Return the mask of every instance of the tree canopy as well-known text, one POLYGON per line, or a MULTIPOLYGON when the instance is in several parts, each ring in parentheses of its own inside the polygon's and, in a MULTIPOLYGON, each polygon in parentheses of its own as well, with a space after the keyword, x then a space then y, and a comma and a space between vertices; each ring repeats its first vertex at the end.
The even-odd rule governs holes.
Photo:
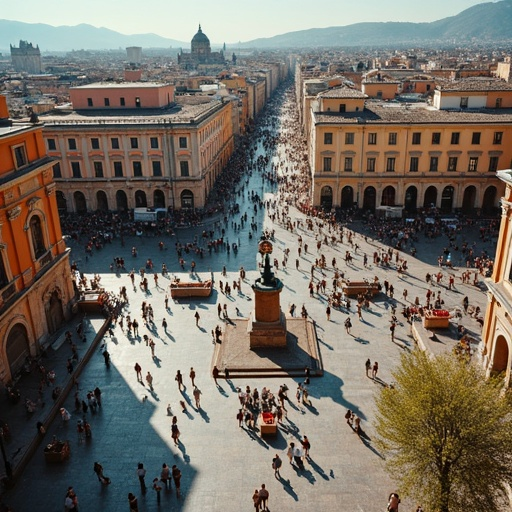
POLYGON ((433 358, 418 350, 410 354, 402 354, 401 365, 393 372, 394 386, 382 389, 376 398, 377 413, 375 422, 379 447, 384 451, 388 468, 399 485, 402 493, 418 501, 428 512, 466 512, 470 510, 485 510, 491 512, 502 510, 507 498, 507 485, 512 479, 512 409, 502 392, 502 380, 486 379, 481 368, 448 355, 433 358))

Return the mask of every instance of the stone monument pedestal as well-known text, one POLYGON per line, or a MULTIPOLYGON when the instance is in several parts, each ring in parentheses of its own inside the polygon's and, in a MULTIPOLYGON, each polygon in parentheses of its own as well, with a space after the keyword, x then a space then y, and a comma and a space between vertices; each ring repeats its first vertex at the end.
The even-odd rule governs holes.
POLYGON ((250 339, 250 348, 277 347, 286 347, 287 343, 287 336, 286 319, 284 314, 281 310, 278 321, 268 322, 260 322, 255 319, 254 311, 250 316, 247 325, 247 329, 250 339))

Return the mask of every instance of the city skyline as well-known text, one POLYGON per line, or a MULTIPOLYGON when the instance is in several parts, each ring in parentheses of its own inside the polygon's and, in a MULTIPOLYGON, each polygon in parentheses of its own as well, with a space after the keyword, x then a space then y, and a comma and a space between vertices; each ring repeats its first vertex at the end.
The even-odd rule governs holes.
POLYGON ((36 0, 27 0, 22 3, 9 3, 2 6, 2 19, 31 23, 43 23, 55 26, 64 25, 74 26, 83 23, 106 28, 125 34, 154 33, 164 37, 181 41, 189 41, 196 32, 199 23, 212 43, 237 43, 306 29, 349 25, 362 22, 429 22, 455 15, 468 8, 478 4, 491 3, 484 0, 453 0, 448 4, 440 0, 432 0, 427 4, 419 4, 404 0, 383 1, 379 0, 367 0, 364 10, 357 7, 350 0, 320 0, 315 3, 315 11, 323 14, 317 18, 311 10, 311 4, 302 0, 282 0, 277 4, 270 0, 259 1, 257 10, 238 6, 233 8, 234 4, 221 1, 212 11, 211 4, 203 0, 199 0, 189 5, 161 0, 150 0, 144 4, 147 13, 150 9, 155 14, 140 19, 140 3, 133 0, 124 0, 121 5, 116 2, 104 2, 100 0, 89 0, 86 10, 73 7, 75 1, 68 2, 65 9, 55 0, 42 3, 36 0))

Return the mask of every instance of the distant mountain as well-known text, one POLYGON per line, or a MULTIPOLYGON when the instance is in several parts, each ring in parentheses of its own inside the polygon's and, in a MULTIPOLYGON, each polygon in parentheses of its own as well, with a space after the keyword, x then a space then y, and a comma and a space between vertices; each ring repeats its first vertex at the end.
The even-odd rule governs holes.
POLYGON ((383 22, 361 23, 338 27, 305 30, 287 33, 269 38, 258 39, 239 44, 238 47, 271 48, 301 48, 357 46, 438 45, 444 43, 448 45, 477 41, 482 43, 512 40, 512 0, 504 0, 497 2, 488 2, 471 7, 454 16, 428 23, 383 22))
POLYGON ((7 20, 0 20, 0 48, 9 49, 11 43, 17 47, 20 40, 26 40, 38 45, 42 52, 47 51, 82 50, 95 50, 124 48, 128 46, 139 46, 149 48, 158 48, 190 46, 190 44, 162 37, 152 33, 132 35, 126 35, 103 27, 99 28, 86 24, 82 24, 74 26, 60 26, 56 27, 45 24, 32 24, 7 20))
MULTIPOLYGON (((512 40, 512 0, 502 0, 497 2, 488 2, 471 7, 454 16, 428 23, 384 22, 360 23, 345 26, 303 30, 241 43, 227 45, 228 49, 239 48, 283 49, 352 46, 397 46, 458 45, 471 42, 494 43, 512 40)), ((53 26, 45 24, 31 24, 0 19, 0 48, 9 49, 9 44, 18 45, 20 38, 39 45, 42 51, 117 49, 129 46, 140 46, 148 48, 189 47, 190 43, 165 38, 155 34, 125 35, 106 28, 99 28, 86 24, 74 26, 53 26)))

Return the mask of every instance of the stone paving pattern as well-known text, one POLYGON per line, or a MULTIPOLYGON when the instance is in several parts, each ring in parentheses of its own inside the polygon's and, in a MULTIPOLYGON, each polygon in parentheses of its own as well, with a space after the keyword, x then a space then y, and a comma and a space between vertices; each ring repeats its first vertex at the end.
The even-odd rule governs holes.
MULTIPOLYGON (((367 252, 370 262, 378 241, 356 237, 360 250, 348 268, 342 259, 349 246, 321 247, 329 264, 334 256, 352 280, 377 277, 395 284, 395 300, 379 294, 360 322, 352 305, 352 335, 346 335, 343 323, 348 314, 333 309, 330 322, 325 316, 326 298, 309 295, 310 266, 318 255, 315 249, 301 256, 299 270, 295 270, 297 235, 270 221, 262 209, 256 216, 257 225, 275 229, 275 255, 281 261, 284 248, 291 247, 290 266, 277 272, 284 285, 280 303, 285 313, 293 302, 299 311, 304 303, 316 325, 324 375, 310 380, 310 406, 295 403, 295 389, 302 378, 240 378, 215 384, 210 373, 215 352, 210 331, 221 322, 217 315, 217 302, 228 305, 229 317, 236 318, 235 306, 246 319, 254 306, 249 286, 258 277, 256 236, 249 240, 249 226, 233 233, 230 217, 226 237, 239 243, 239 254, 207 253, 204 259, 187 256, 187 268, 194 258, 197 272, 205 278, 213 271, 215 282, 238 279, 240 265, 247 271, 244 294, 227 299, 216 287, 210 300, 170 301, 170 310, 164 310, 164 298, 169 280, 160 276, 158 288, 151 278, 148 295, 136 283, 132 288, 127 272, 113 273, 108 270, 113 257, 125 256, 127 271, 143 267, 147 258, 152 258, 157 270, 164 261, 171 272, 186 281, 190 275, 181 272, 173 246, 176 240, 190 241, 204 229, 214 229, 214 218, 201 227, 179 230, 175 237, 165 239, 166 250, 160 252, 157 238, 132 238, 122 248, 117 239, 86 261, 81 243, 70 242, 73 258, 87 274, 100 273, 102 287, 117 292, 123 284, 128 287, 129 307, 125 312, 138 319, 140 336, 128 336, 117 326, 113 337, 106 336, 98 346, 92 347, 91 359, 78 376, 80 397, 97 385, 103 390, 103 406, 95 413, 86 413, 92 428, 92 440, 79 442, 75 422, 83 415, 74 409, 73 393, 64 402, 73 415, 69 424, 63 424, 58 416, 49 426, 47 433, 14 488, 2 496, 15 512, 31 510, 61 511, 67 487, 73 485, 83 511, 128 511, 127 493, 132 492, 138 496, 140 511, 165 510, 237 512, 254 510, 251 495, 264 482, 270 493, 269 510, 382 512, 395 485, 384 469, 384 458, 374 445, 374 393, 392 379, 391 373, 403 351, 415 349, 409 324, 403 322, 397 329, 394 343, 389 337, 390 306, 396 303, 399 320, 404 286, 409 290, 409 299, 426 296, 425 273, 438 271, 435 262, 447 240, 442 238, 417 243, 419 260, 404 254, 409 264, 409 273, 399 280, 395 268, 363 267, 362 254, 367 252), (276 393, 283 382, 290 388, 287 417, 275 438, 261 439, 258 433, 239 427, 235 418, 239 405, 236 387, 269 388, 276 393), (162 463, 177 464, 182 472, 182 497, 178 500, 174 493, 163 493, 162 504, 158 508, 154 490, 141 494, 136 473, 137 462, 143 462, 147 470, 146 484, 159 475, 162 463), (71 460, 58 464, 46 464, 42 450, 53 435, 71 441, 71 460), (290 441, 298 442, 306 434, 313 446, 303 472, 289 465, 285 452, 290 441), (345 422, 344 415, 349 408, 359 416, 368 439, 363 443, 345 422), (140 314, 142 301, 150 302, 155 312, 155 326, 143 327, 140 314), (168 403, 177 417, 181 434, 179 446, 175 446, 170 436, 171 417, 167 413, 168 403), (196 370, 196 382, 202 393, 200 410, 195 410, 189 374, 191 366, 196 370), (102 487, 93 472, 93 462, 100 461, 113 484, 102 487), (149 370, 154 378, 154 390, 137 381, 133 364, 140 363, 144 377, 149 370), (365 359, 379 362, 378 380, 365 377, 365 359), (274 477, 271 462, 277 452, 284 461, 280 479, 274 477), (107 370, 99 347, 104 342, 111 355, 111 367, 107 370), (156 341, 155 359, 141 337, 146 333, 156 341), (185 389, 180 392, 174 378, 178 369, 184 376, 185 389), (132 244, 140 249, 137 259, 129 256, 132 244), (163 317, 169 323, 166 334, 161 326, 163 317), (199 327, 195 325, 194 312, 200 312, 199 327), (223 265, 227 267, 227 279, 221 275, 223 265), (181 412, 180 401, 186 402, 186 412, 181 412)), ((16 462, 15 450, 36 434, 35 421, 46 416, 49 405, 28 418, 22 404, 12 406, 1 399, 0 418, 14 426, 12 440, 6 443, 7 455, 16 462)), ((458 276, 454 292, 440 286, 448 309, 459 305, 466 294, 471 303, 485 309, 486 297, 480 288, 461 284, 458 276)), ((247 189, 263 194, 273 193, 272 186, 253 174, 240 199, 241 213, 252 212, 252 203, 247 200, 247 189)), ((55 369, 59 379, 66 379, 65 362, 71 351, 65 343, 44 364, 55 369)), ((34 390, 25 377, 19 383, 23 395, 34 397, 34 390)), ((474 319, 466 316, 460 321, 478 336, 479 328, 474 319)), ((305 242, 315 248, 314 234, 299 230, 305 242)), ((478 240, 477 230, 459 235, 478 240)), ((304 215, 291 208, 292 219, 304 219, 304 215)), ((412 510, 415 504, 404 501, 402 510, 412 510)), ((327 282, 332 282, 332 269, 327 268, 327 282)))

